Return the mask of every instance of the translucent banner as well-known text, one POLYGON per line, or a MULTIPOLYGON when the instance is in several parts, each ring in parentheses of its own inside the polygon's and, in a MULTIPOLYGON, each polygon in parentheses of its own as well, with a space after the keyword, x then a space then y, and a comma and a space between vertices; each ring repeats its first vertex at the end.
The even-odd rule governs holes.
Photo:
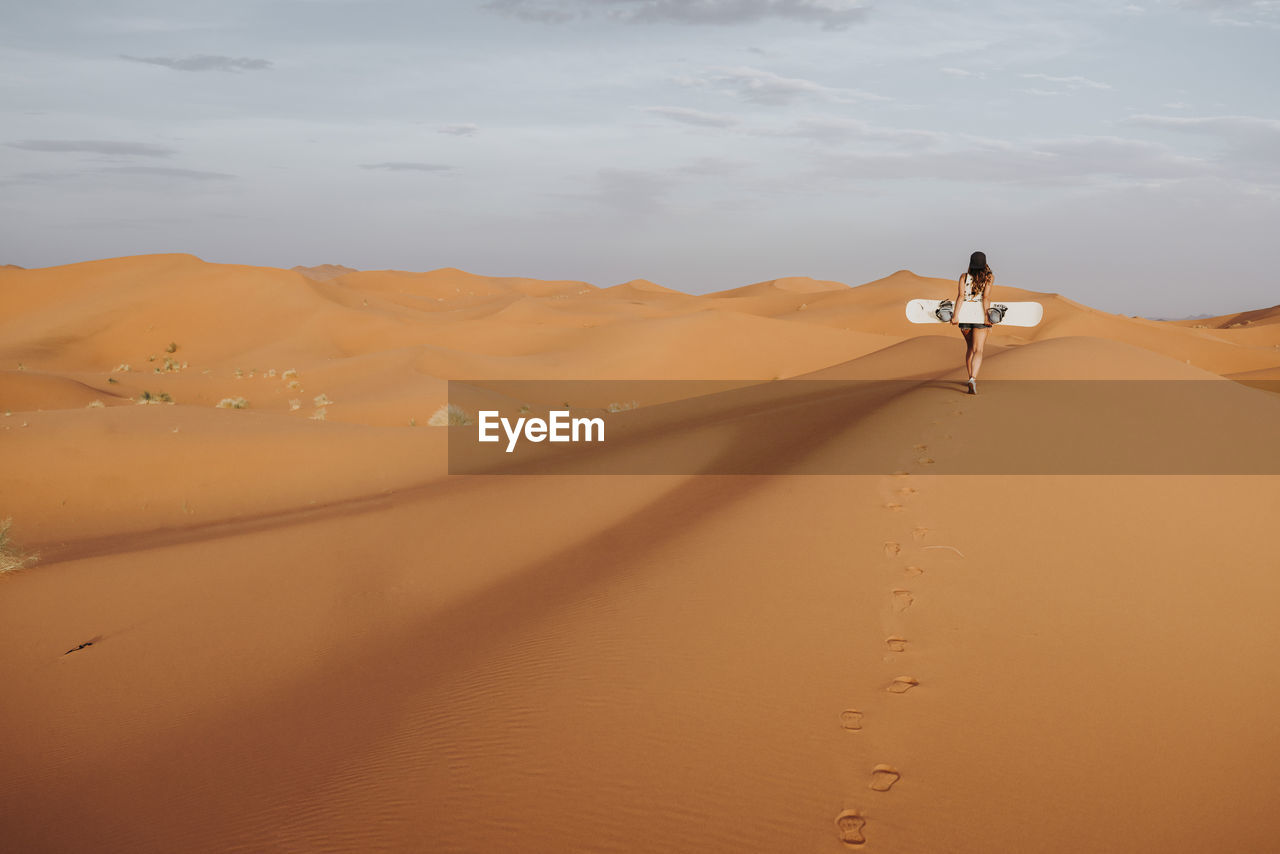
POLYGON ((1178 381, 979 380, 977 395, 969 395, 964 383, 948 380, 794 380, 765 381, 454 381, 450 383, 449 472, 456 475, 815 474, 1280 474, 1280 382, 1178 381))

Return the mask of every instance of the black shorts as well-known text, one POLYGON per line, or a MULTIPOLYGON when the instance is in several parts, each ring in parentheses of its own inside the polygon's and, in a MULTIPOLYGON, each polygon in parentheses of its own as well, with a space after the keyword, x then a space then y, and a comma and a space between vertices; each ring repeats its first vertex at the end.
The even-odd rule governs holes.
POLYGON ((962 329, 991 328, 991 324, 959 323, 959 327, 962 329))

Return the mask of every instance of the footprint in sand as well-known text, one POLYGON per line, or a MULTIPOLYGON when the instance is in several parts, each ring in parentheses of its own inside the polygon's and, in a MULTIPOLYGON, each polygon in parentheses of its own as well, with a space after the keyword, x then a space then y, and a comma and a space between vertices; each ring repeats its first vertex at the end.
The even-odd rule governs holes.
POLYGON ((919 452, 923 452, 928 450, 927 445, 923 444, 917 444, 913 446, 913 450, 919 452))
POLYGON ((919 680, 911 676, 899 676, 894 679, 887 689, 890 693, 903 694, 919 684, 919 680))
POLYGON ((878 764, 873 770, 869 787, 875 791, 884 792, 889 791, 892 786, 900 779, 900 773, 891 766, 883 764, 878 764))
POLYGON ((908 643, 907 639, 897 636, 892 636, 888 638, 887 637, 885 642, 889 650, 896 652, 905 652, 908 643))
POLYGON ((907 496, 917 494, 918 491, 912 487, 903 487, 897 491, 899 495, 907 496))
POLYGON ((901 551, 901 545, 895 541, 886 541, 884 544, 884 552, 887 557, 896 557, 901 551))
POLYGON ((923 574, 924 570, 920 567, 911 565, 905 567, 904 571, 907 576, 917 576, 923 574))
POLYGON ((900 613, 910 608, 915 599, 909 590, 901 589, 894 589, 893 594, 894 608, 896 612, 900 613))
POLYGON ((885 509, 894 512, 899 512, 904 509, 903 505, 895 502, 892 502, 885 505, 885 509))
POLYGON ((840 715, 840 722, 842 727, 847 730, 854 731, 861 730, 863 713, 857 710, 850 709, 843 711, 840 715))
POLYGON ((912 530, 912 537, 916 540, 922 540, 926 538, 930 532, 930 529, 923 527, 918 527, 912 530))
POLYGON ((836 824, 840 839, 844 844, 852 846, 862 846, 866 841, 863 831, 866 822, 858 810, 848 809, 837 815, 836 824))
POLYGON ((918 464, 927 465, 932 464, 936 461, 930 457, 926 456, 922 456, 917 459, 918 464))

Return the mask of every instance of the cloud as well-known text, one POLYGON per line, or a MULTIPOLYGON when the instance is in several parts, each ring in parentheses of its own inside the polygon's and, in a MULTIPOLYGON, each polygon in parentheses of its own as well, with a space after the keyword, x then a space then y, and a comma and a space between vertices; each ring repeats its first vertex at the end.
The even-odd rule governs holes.
POLYGON ((218 55, 197 55, 183 58, 163 57, 137 57, 121 54, 120 58, 134 62, 156 65, 176 70, 189 72, 210 71, 237 72, 251 70, 264 70, 272 67, 272 62, 265 59, 242 57, 237 58, 218 55))
POLYGON ((67 140, 30 139, 6 144, 12 147, 32 151, 57 152, 75 152, 101 154, 158 157, 166 157, 175 153, 175 149, 148 143, 120 141, 88 140, 67 140))
POLYGON ((489 0, 483 8, 505 15, 545 23, 561 23, 592 16, 593 12, 603 11, 605 17, 629 23, 668 23, 702 25, 736 25, 776 19, 818 24, 825 30, 839 30, 865 19, 869 10, 862 0, 489 0))
POLYGON ((978 143, 959 149, 884 153, 840 152, 827 154, 821 158, 822 174, 860 180, 905 179, 937 179, 964 182, 1040 186, 1049 185, 1070 186, 1177 180, 1224 174, 1218 165, 1210 161, 1183 156, 1160 144, 1126 138, 1094 136, 1039 140, 1027 143, 978 143))
POLYGON ((549 0, 491 0, 483 4, 482 8, 508 16, 524 20, 551 24, 567 22, 588 15, 585 10, 573 11, 572 3, 549 0))
POLYGON ((1274 0, 1179 0, 1174 4, 1185 9, 1204 10, 1209 13, 1211 24, 1246 28, 1259 27, 1273 29, 1280 28, 1280 4, 1274 0))
POLYGON ((1099 90, 1107 90, 1113 88, 1108 84, 1093 80, 1079 75, 1067 76, 1054 76, 1042 73, 1023 73, 1022 78, 1037 79, 1052 83, 1058 84, 1069 90, 1077 90, 1083 88, 1099 90))
POLYGON ((942 144, 947 138, 944 134, 932 131, 894 128, 875 125, 861 120, 832 116, 818 116, 799 119, 785 129, 761 132, 761 135, 785 136, 803 138, 830 144, 843 144, 855 141, 887 143, 897 147, 930 147, 942 144))
POLYGON ((81 172, 69 172, 31 171, 18 173, 12 176, 0 180, 0 186, 17 186, 27 184, 47 184, 60 182, 81 176, 81 172))
POLYGON ((984 78, 986 75, 980 72, 975 72, 960 68, 952 67, 943 67, 939 69, 942 73, 957 77, 976 78, 984 78))
POLYGON ((238 176, 226 173, 178 168, 142 166, 121 166, 117 167, 103 167, 87 170, 52 172, 47 171, 27 172, 20 173, 10 178, 0 181, 0 185, 45 184, 53 184, 75 180, 78 185, 93 180, 94 176, 109 174, 115 174, 202 181, 234 179, 238 176))
POLYGON ((585 200, 631 217, 649 217, 662 213, 666 207, 666 197, 674 183, 672 177, 656 172, 614 168, 605 168, 597 171, 591 179, 592 189, 587 193, 571 197, 585 200))
POLYGON ((688 108, 659 106, 657 107, 644 107, 644 111, 659 115, 677 122, 696 126, 726 128, 739 124, 737 119, 727 115, 708 113, 688 108))
POLYGON ((869 100, 876 101, 888 101, 886 97, 851 89, 830 87, 806 79, 784 77, 769 71, 744 66, 740 67, 721 67, 709 69, 709 77, 678 77, 675 82, 690 86, 717 88, 722 92, 752 103, 774 106, 788 105, 802 99, 815 99, 846 103, 869 100))
POLYGON ((740 172, 750 164, 744 161, 726 159, 715 157, 700 157, 675 170, 677 173, 702 177, 722 177, 740 172))
POLYGON ((96 171, 115 173, 198 180, 222 180, 236 178, 231 174, 208 171, 174 168, 139 166, 124 166, 122 167, 105 167, 96 171))
POLYGON ((440 172, 452 171, 454 167, 447 165, 422 162, 380 162, 382 163, 360 164, 360 168, 393 171, 407 171, 440 172))
POLYGON ((1204 117, 1164 116, 1145 114, 1137 114, 1129 117, 1126 121, 1131 124, 1170 129, 1211 133, 1230 138, 1246 138, 1269 141, 1280 146, 1280 120, 1248 116, 1235 115, 1204 117))
POLYGON ((442 134, 460 136, 473 136, 477 134, 479 130, 477 125, 470 123, 461 123, 442 126, 436 130, 442 134))
POLYGON ((1280 172, 1280 120, 1238 115, 1194 117, 1140 114, 1127 117, 1125 124, 1163 130, 1204 135, 1219 140, 1226 152, 1226 159, 1237 167, 1248 165, 1261 166, 1280 172))

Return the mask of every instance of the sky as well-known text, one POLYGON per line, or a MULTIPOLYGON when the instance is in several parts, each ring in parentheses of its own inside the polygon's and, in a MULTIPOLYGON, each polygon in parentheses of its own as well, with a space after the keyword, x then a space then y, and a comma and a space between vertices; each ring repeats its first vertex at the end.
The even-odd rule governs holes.
POLYGON ((1153 0, 1135 4, 1047 0, 429 0, 0 0, 0 262, 37 267, 142 253, 189 252, 209 261, 284 267, 330 263, 365 269, 460 268, 480 274, 581 280, 604 286, 639 278, 698 294, 789 275, 860 284, 905 268, 925 276, 957 277, 974 249, 986 252, 999 284, 1062 294, 1107 311, 1167 317, 1258 308, 1280 301, 1280 0, 1153 0))

